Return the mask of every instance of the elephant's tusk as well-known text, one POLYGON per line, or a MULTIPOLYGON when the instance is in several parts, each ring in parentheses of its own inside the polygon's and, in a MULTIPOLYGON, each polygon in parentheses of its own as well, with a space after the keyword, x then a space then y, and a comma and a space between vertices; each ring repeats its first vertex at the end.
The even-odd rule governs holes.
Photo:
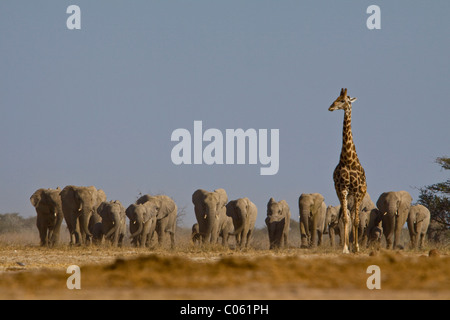
POLYGON ((203 218, 206 219, 207 219, 207 214, 205 214, 203 218))
POLYGON ((54 214, 55 218, 57 215, 56 211, 54 214))
POLYGON ((133 224, 136 224, 136 221, 133 221, 133 224))

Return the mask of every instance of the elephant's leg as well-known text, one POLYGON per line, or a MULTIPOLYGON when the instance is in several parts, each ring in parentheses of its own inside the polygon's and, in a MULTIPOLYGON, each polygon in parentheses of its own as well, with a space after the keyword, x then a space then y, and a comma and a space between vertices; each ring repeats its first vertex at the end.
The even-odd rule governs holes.
POLYGON ((283 232, 282 243, 282 247, 284 248, 288 248, 288 235, 286 231, 284 234, 283 232))
POLYGON ((242 244, 242 233, 238 233, 235 235, 236 243, 236 247, 241 248, 242 244))
POLYGON ((159 245, 163 245, 165 238, 166 233, 170 233, 171 229, 170 231, 168 224, 169 220, 169 217, 167 217, 160 220, 159 219, 159 223, 160 233, 158 233, 158 241, 159 245))
POLYGON ((419 236, 420 238, 418 242, 418 248, 421 249, 423 248, 424 244, 425 237, 425 233, 420 233, 419 236))
POLYGON ((323 232, 319 230, 318 233, 318 241, 317 245, 320 246, 322 245, 323 233, 323 232))
POLYGON ((148 246, 149 244, 148 245, 149 240, 151 241, 151 239, 149 239, 149 235, 148 233, 144 232, 142 235, 140 247, 141 246, 142 248, 148 246))
POLYGON ((169 231, 171 244, 171 249, 175 249, 175 233, 173 231, 169 231))
POLYGON ((57 218, 55 225, 53 229, 51 240, 51 245, 53 246, 57 244, 58 244, 60 236, 61 225, 63 220, 63 216, 62 215, 58 215, 57 218))
POLYGON ((316 247, 317 238, 318 234, 317 229, 317 224, 316 217, 312 217, 312 221, 311 221, 310 225, 312 225, 312 230, 310 231, 311 237, 311 241, 310 245, 313 247, 316 247))
POLYGON ((335 245, 335 230, 334 228, 330 228, 329 231, 329 232, 330 245, 333 249, 335 245))
POLYGON ((36 223, 37 228, 38 228, 40 239, 40 245, 43 246, 47 246, 48 240, 48 234, 47 227, 43 218, 39 216, 38 217, 36 223))
POLYGON ((253 230, 249 230, 247 233, 245 245, 245 248, 247 248, 252 238, 253 234, 253 232, 252 232, 253 230))
POLYGON ((124 235, 122 232, 119 236, 118 245, 120 247, 122 247, 123 243, 124 235))
POLYGON ((388 249, 392 249, 393 247, 393 233, 386 235, 386 248, 388 249))

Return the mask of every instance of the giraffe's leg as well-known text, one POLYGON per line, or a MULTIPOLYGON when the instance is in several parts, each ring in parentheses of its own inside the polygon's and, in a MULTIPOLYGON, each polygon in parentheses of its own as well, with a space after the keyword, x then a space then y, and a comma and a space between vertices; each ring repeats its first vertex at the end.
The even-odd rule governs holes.
POLYGON ((348 250, 349 244, 349 215, 347 205, 347 201, 348 191, 343 189, 342 194, 342 205, 341 203, 343 217, 344 225, 344 244, 343 253, 349 253, 349 248, 348 250))
POLYGON ((361 200, 359 199, 355 199, 355 205, 353 209, 354 210, 354 214, 353 233, 353 242, 354 240, 353 252, 359 252, 358 234, 359 224, 360 224, 359 209, 361 202, 361 200))

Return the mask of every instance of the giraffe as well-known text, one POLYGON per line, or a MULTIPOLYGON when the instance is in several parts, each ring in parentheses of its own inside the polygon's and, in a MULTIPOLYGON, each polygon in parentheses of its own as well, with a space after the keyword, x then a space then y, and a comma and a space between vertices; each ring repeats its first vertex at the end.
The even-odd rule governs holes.
POLYGON ((340 160, 334 171, 333 178, 337 195, 340 201, 344 224, 344 244, 343 253, 349 253, 349 231, 350 217, 347 206, 349 197, 354 197, 354 205, 351 209, 352 218, 354 219, 353 224, 353 241, 354 239, 353 252, 359 252, 358 239, 359 213, 359 207, 367 190, 365 172, 358 159, 353 139, 351 128, 351 120, 352 104, 356 99, 347 95, 347 89, 341 89, 340 95, 332 104, 329 108, 328 111, 341 110, 345 111, 343 126, 343 139, 340 160))

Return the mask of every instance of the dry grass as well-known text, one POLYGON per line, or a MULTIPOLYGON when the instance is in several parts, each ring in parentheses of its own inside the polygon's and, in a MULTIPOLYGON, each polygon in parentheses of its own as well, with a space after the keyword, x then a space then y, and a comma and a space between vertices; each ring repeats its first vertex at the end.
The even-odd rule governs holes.
POLYGON ((241 250, 227 248, 217 245, 195 246, 189 242, 189 232, 178 234, 176 248, 171 250, 166 246, 149 249, 131 247, 126 243, 123 248, 113 248, 107 245, 82 247, 71 247, 66 244, 50 249, 37 246, 38 239, 36 234, 1 236, 0 241, 0 299, 222 299, 329 299, 365 298, 372 299, 450 299, 450 249, 440 248, 438 256, 428 257, 428 250, 416 251, 386 251, 372 252, 367 250, 355 255, 342 255, 339 250, 328 246, 307 250, 296 247, 274 251, 268 250, 267 239, 255 237, 252 248, 241 250), (70 290, 66 289, 67 267, 75 264, 81 267, 82 290, 70 290), (366 281, 369 276, 366 272, 368 265, 377 264, 381 270, 382 290, 367 290, 366 281))

